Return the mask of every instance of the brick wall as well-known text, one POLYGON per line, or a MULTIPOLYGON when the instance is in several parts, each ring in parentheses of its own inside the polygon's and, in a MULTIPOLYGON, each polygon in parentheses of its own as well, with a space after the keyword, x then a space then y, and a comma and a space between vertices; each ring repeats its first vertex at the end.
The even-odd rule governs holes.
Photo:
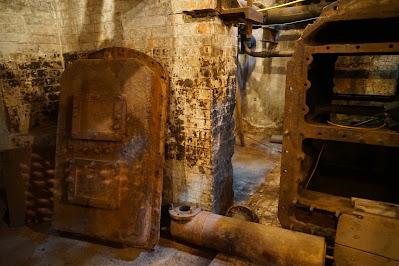
MULTIPOLYGON (((27 134, 35 127, 40 127, 47 123, 52 124, 56 122, 57 97, 59 90, 58 79, 63 69, 63 62, 67 65, 86 53, 106 47, 121 46, 139 50, 153 57, 168 70, 171 82, 168 133, 166 149, 164 202, 180 202, 197 204, 206 209, 221 212, 226 208, 232 198, 231 180, 232 176, 231 157, 233 152, 234 138, 232 134, 233 121, 235 74, 236 32, 234 28, 227 26, 217 17, 209 15, 194 18, 183 12, 197 10, 208 10, 216 7, 216 0, 196 1, 189 0, 181 1, 159 0, 140 1, 110 0, 57 0, 23 1, 8 1, 4 5, 7 10, 16 2, 20 3, 8 12, 0 11, 3 23, 7 25, 19 25, 21 34, 17 36, 8 35, 4 38, 11 47, 17 44, 18 48, 8 50, 2 49, 1 62, 6 62, 2 76, 4 101, 10 118, 10 130, 27 134), (36 108, 36 104, 46 105, 46 112, 35 115, 31 115, 44 107, 36 108)), ((14 28, 8 31, 17 32, 14 28)))
POLYGON ((357 94, 372 95, 391 96, 395 95, 397 86, 399 63, 399 55, 368 55, 366 56, 339 56, 335 64, 334 93, 345 94, 357 94))
POLYGON ((218 17, 206 18, 192 18, 183 16, 183 24, 177 25, 176 46, 174 65, 171 75, 172 81, 171 114, 170 118, 171 134, 167 146, 168 159, 166 180, 172 182, 172 197, 175 201, 195 203, 200 203, 203 208, 218 211, 224 211, 232 197, 232 169, 230 160, 233 152, 234 143, 232 119, 232 114, 234 109, 235 69, 235 63, 236 43, 234 31, 223 25, 218 17))
POLYGON ((9 131, 13 144, 22 145, 30 139, 28 133, 43 127, 56 125, 59 87, 58 79, 62 73, 63 67, 56 9, 55 1, 51 0, 31 1, 22 0, 2 1, 0 5, 0 98, 4 107, 0 111, 7 121, 2 126, 7 125, 7 130, 3 130, 2 139, 8 138, 5 132, 9 131))

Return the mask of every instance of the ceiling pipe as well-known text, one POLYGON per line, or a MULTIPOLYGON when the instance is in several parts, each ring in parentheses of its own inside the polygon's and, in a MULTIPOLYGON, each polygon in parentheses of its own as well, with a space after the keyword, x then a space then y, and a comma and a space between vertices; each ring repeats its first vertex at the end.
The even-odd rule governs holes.
POLYGON ((311 18, 319 17, 324 7, 328 4, 323 2, 324 3, 305 5, 290 7, 278 8, 269 10, 262 12, 264 15, 264 25, 271 24, 282 24, 287 23, 304 20, 311 18))
POLYGON ((293 53, 292 51, 284 51, 268 50, 258 51, 254 51, 249 48, 247 43, 246 41, 242 41, 243 46, 244 48, 244 52, 249 55, 255 57, 267 58, 274 57, 290 57, 294 54, 293 53))
MULTIPOLYGON (((277 8, 264 11, 264 25, 273 24, 281 24, 304 20, 318 17, 327 3, 323 2, 318 4, 304 5, 300 6, 290 7, 277 8)), ((242 42, 245 53, 251 56, 256 57, 266 58, 275 57, 291 57, 293 53, 292 51, 280 51, 272 50, 254 51, 249 48, 247 42, 243 40, 242 42)), ((252 34, 252 24, 247 25, 247 39, 249 39, 252 34)))

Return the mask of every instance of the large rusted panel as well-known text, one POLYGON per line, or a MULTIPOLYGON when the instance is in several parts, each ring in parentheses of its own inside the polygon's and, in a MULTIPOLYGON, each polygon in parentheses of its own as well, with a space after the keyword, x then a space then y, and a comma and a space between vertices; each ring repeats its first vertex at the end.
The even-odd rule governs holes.
POLYGON ((159 236, 159 227, 164 156, 164 136, 165 132, 168 82, 166 75, 160 65, 145 55, 132 50, 120 48, 109 48, 91 55, 86 59, 78 60, 66 69, 62 77, 57 140, 56 171, 57 184, 53 227, 58 230, 75 233, 137 247, 150 248, 157 243, 159 236))
POLYGON ((399 220, 381 216, 359 212, 353 215, 345 214, 341 215, 338 223, 334 254, 336 265, 399 265, 399 220))
POLYGON ((324 8, 320 17, 306 28, 297 43, 295 51, 287 69, 282 167, 279 203, 279 218, 282 225, 287 228, 334 238, 340 213, 352 213, 355 209, 351 202, 351 197, 395 203, 399 200, 397 189, 398 183, 396 167, 399 162, 399 132, 385 124, 371 128, 334 125, 331 121, 338 116, 344 116, 353 119, 357 116, 368 117, 383 113, 387 102, 396 102, 399 96, 397 71, 399 48, 399 35, 393 32, 393 28, 399 26, 399 2, 395 0, 363 0, 339 0, 324 8), (381 85, 392 86, 381 90, 381 85), (385 91, 389 92, 393 95, 385 95, 385 91), (373 93, 368 92, 371 86, 373 93), (382 91, 384 95, 375 92, 382 91), (353 80, 352 75, 358 76, 353 80), (366 83, 371 78, 375 79, 366 83))

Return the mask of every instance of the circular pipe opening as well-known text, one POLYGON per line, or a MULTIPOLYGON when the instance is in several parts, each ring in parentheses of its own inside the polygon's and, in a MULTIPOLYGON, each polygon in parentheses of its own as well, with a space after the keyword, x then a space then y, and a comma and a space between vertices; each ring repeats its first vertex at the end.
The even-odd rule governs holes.
POLYGON ((184 205, 179 207, 179 211, 184 212, 186 212, 190 210, 190 206, 184 205))

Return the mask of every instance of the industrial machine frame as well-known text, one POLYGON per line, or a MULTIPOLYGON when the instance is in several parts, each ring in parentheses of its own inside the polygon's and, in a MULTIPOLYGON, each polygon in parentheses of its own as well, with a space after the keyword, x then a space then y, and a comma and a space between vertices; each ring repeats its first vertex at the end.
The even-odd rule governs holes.
MULTIPOLYGON (((392 30, 399 26, 399 2, 387 0, 381 1, 367 1, 340 0, 326 7, 318 19, 307 27, 298 42, 296 50, 288 66, 286 91, 283 151, 281 169, 281 181, 278 216, 283 227, 295 230, 325 236, 334 239, 338 218, 343 213, 353 213, 356 209, 353 203, 354 198, 367 198, 356 194, 342 195, 313 190, 309 185, 325 145, 339 145, 367 151, 372 155, 380 150, 385 151, 384 159, 389 166, 387 171, 392 171, 399 159, 399 133, 386 127, 371 130, 360 127, 349 127, 333 125, 325 118, 332 114, 360 114, 375 115, 384 110, 380 103, 398 101, 398 87, 396 83, 396 93, 390 97, 385 97, 381 100, 375 95, 349 95, 348 102, 352 101, 380 102, 379 105, 368 104, 361 106, 346 105, 342 106, 331 104, 335 95, 327 89, 334 87, 334 66, 338 56, 399 55, 399 36, 392 30), (307 147, 309 143, 317 144, 318 150, 307 147)), ((397 192, 393 192, 396 198, 395 202, 379 198, 368 197, 372 200, 397 203, 397 192)), ((398 181, 392 180, 387 187, 393 190, 398 181)), ((341 190, 345 190, 345 185, 336 181, 341 190)), ((385 180, 385 175, 379 175, 378 179, 385 180)), ((364 162, 363 168, 367 168, 368 163, 364 162)))

